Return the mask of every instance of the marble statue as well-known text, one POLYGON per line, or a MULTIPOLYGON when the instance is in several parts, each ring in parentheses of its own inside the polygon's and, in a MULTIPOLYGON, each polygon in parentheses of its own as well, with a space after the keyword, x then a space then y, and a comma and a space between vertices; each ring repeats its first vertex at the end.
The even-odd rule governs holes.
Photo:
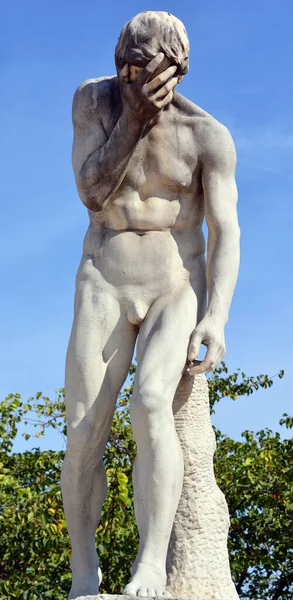
POLYGON ((76 91, 73 103, 74 142, 73 165, 79 196, 89 212, 90 223, 85 237, 81 262, 77 275, 73 326, 66 360, 66 399, 68 442, 61 480, 65 514, 72 546, 71 566, 73 578, 69 599, 98 594, 99 582, 95 535, 107 489, 103 458, 118 393, 127 375, 137 341, 137 369, 131 406, 131 418, 138 451, 133 473, 136 517, 140 543, 131 578, 123 593, 129 596, 171 597, 166 585, 166 559, 172 528, 182 489, 183 473, 182 451, 175 428, 172 407, 174 395, 183 374, 198 375, 213 370, 225 354, 224 330, 237 277, 239 261, 239 229, 236 209, 235 148, 228 130, 211 116, 179 93, 177 86, 188 71, 189 42, 182 22, 167 12, 146 11, 137 15, 123 27, 115 51, 117 76, 86 80, 76 91), (202 225, 205 218, 208 229, 207 261, 202 225), (204 360, 196 361, 202 343, 207 348, 204 360))

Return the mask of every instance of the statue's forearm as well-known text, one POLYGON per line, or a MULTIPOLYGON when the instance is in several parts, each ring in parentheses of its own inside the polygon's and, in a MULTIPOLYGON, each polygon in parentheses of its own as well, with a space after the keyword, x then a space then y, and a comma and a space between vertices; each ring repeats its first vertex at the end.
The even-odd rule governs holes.
POLYGON ((144 127, 130 116, 123 113, 117 122, 109 138, 106 143, 91 154, 84 164, 77 175, 77 185, 82 199, 85 205, 90 209, 94 211, 98 211, 102 209, 114 194, 120 185, 125 175, 130 160, 137 144, 141 138, 144 127))
POLYGON ((211 317, 224 326, 228 319, 229 310, 238 274, 240 255, 240 236, 238 224, 234 224, 217 232, 209 233, 207 265, 208 306, 206 315, 211 317))

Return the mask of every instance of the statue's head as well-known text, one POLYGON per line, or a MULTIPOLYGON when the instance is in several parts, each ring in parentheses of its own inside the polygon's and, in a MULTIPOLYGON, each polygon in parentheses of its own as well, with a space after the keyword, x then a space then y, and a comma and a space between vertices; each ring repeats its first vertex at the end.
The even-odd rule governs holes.
POLYGON ((174 16, 167 12, 157 11, 146 11, 140 13, 126 23, 121 32, 115 51, 115 61, 118 73, 127 63, 130 67, 134 78, 143 67, 161 51, 165 56, 165 60, 161 70, 171 64, 177 66, 177 74, 180 81, 188 70, 189 48, 189 43, 186 30, 182 22, 174 16))

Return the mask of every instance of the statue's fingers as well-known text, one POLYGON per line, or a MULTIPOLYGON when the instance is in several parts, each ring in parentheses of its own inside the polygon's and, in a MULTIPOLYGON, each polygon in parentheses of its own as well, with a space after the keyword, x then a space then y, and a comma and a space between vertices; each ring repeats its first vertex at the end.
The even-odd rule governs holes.
POLYGON ((194 333, 190 342, 188 350, 188 360, 192 362, 196 359, 199 353, 201 343, 202 339, 201 335, 194 333))
POLYGON ((152 99, 155 100, 164 100, 167 95, 171 92, 173 92, 173 90, 177 84, 178 80, 177 77, 174 77, 168 81, 164 86, 160 88, 153 94, 152 99))
POLYGON ((218 354, 219 350, 218 345, 215 343, 211 343, 208 348, 205 358, 201 361, 200 365, 199 365, 195 367, 193 372, 196 373, 203 373, 211 371, 213 371, 217 363, 218 354))
POLYGON ((173 98, 173 90, 171 90, 168 94, 163 100, 159 101, 156 102, 156 105, 161 109, 170 104, 173 98))
MULTIPOLYGON (((192 362, 188 361, 187 360, 186 369, 185 367, 186 371, 187 372, 191 375, 197 374, 196 373, 197 366, 198 367, 200 367, 201 361, 197 360, 193 360, 192 362)), ((199 368, 198 372, 201 372, 199 368)))
MULTIPOLYGON (((153 79, 147 84, 147 88, 148 92, 156 92, 160 90, 161 90, 177 71, 177 66, 172 65, 168 68, 163 71, 163 72, 153 79)), ((176 84, 178 80, 176 76, 176 84)))
POLYGON ((162 51, 160 52, 149 62, 139 74, 137 78, 137 82, 138 82, 142 85, 146 83, 151 77, 157 68, 161 63, 164 60, 165 56, 162 51))
POLYGON ((195 364, 193 366, 189 366, 187 369, 187 372, 191 375, 203 374, 204 372, 201 365, 202 365, 202 361, 194 361, 195 364))
POLYGON ((216 366, 222 361, 226 353, 226 349, 225 345, 221 345, 217 356, 216 362, 216 366))

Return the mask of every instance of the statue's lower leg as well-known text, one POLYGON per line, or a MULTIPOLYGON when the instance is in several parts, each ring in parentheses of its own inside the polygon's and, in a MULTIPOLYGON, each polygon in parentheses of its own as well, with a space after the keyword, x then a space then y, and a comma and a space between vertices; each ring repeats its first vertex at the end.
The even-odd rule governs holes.
MULTIPOLYGON (((125 589, 125 594, 155 597, 160 595, 171 596, 166 590, 166 556, 173 522, 181 491, 183 471, 182 453, 174 425, 172 413, 163 410, 147 413, 134 398, 132 409, 132 419, 134 434, 137 441, 138 452, 133 474, 134 478, 135 510, 140 539, 139 552, 132 570, 132 579, 125 589)), ((164 406, 164 401, 161 397, 160 407, 164 406)))
POLYGON ((98 560, 95 544, 95 533, 99 522, 102 504, 106 495, 106 478, 103 463, 97 466, 95 462, 91 467, 88 454, 85 464, 67 455, 63 465, 61 482, 65 514, 72 548, 71 562, 72 576, 72 584, 68 599, 74 599, 80 596, 98 594, 99 589, 98 560))

